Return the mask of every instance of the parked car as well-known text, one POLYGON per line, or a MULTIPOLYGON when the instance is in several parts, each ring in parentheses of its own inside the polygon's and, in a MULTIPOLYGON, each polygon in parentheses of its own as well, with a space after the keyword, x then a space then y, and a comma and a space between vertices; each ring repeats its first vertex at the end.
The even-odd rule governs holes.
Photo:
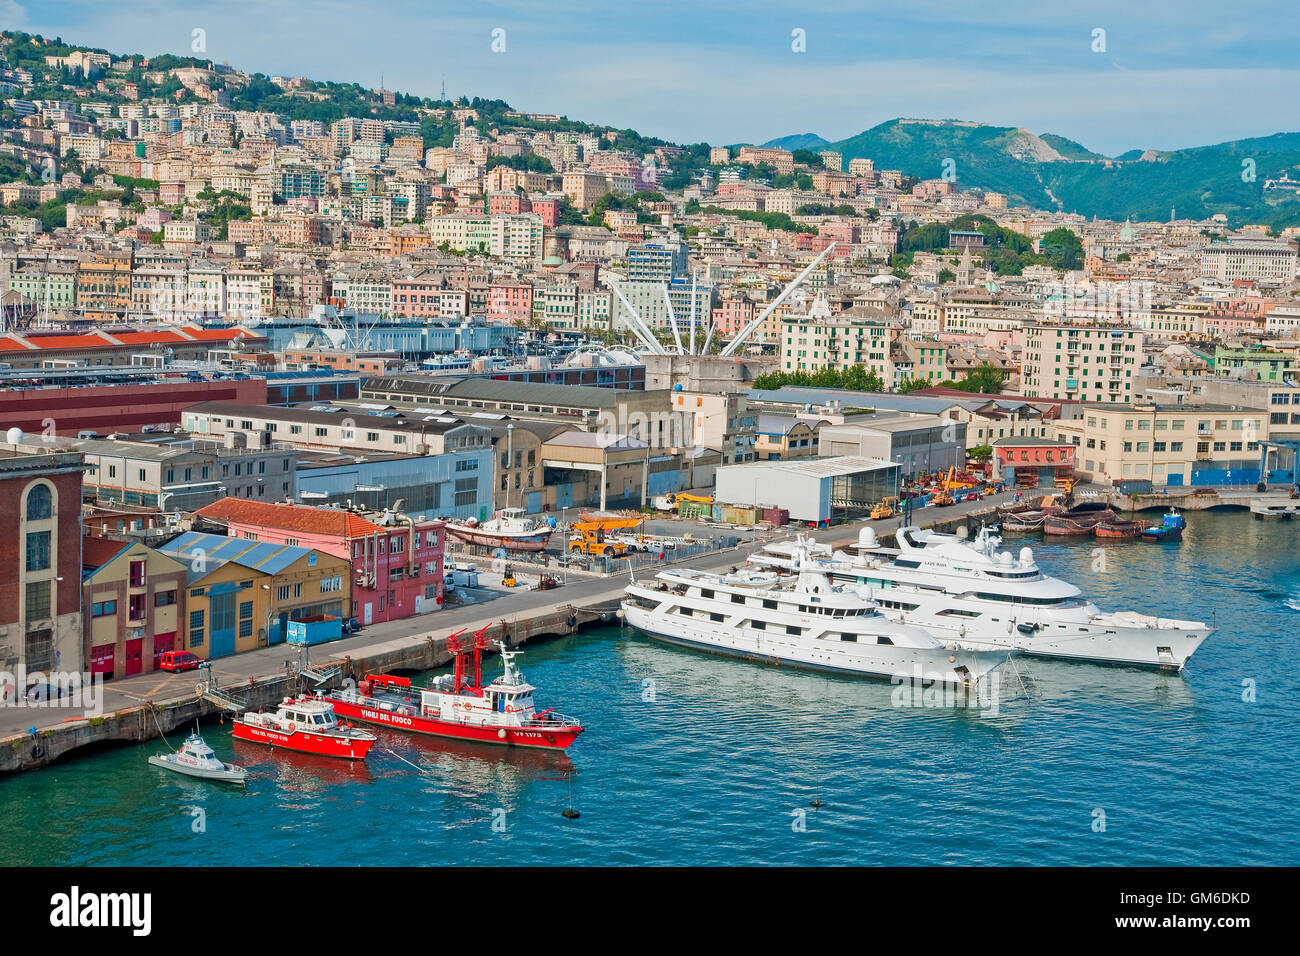
POLYGON ((54 682, 48 679, 41 679, 31 685, 26 694, 26 700, 30 702, 39 702, 56 699, 66 695, 70 695, 80 688, 80 680, 73 674, 71 680, 67 682, 54 682))
POLYGON ((981 497, 978 492, 970 492, 964 496, 964 501, 978 501, 981 497))
POLYGON ((159 669, 174 672, 182 672, 197 669, 204 661, 190 651, 178 651, 174 650, 164 652, 159 663, 159 669))
POLYGON ((342 631, 345 635, 359 632, 362 626, 357 618, 353 617, 343 621, 342 626, 342 631))

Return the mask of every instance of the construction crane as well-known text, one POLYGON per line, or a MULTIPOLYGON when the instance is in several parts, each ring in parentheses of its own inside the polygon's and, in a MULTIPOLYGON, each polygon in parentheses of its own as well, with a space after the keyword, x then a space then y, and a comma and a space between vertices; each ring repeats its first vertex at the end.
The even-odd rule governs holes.
POLYGON ((606 555, 620 557, 627 553, 627 543, 606 539, 607 532, 639 526, 645 519, 641 516, 591 519, 575 522, 570 528, 572 534, 569 544, 569 550, 591 555, 606 555))
POLYGON ((953 486, 953 480, 955 472, 955 466, 952 466, 940 487, 940 493, 932 500, 932 504, 936 506, 949 506, 955 504, 956 499, 951 493, 953 486))

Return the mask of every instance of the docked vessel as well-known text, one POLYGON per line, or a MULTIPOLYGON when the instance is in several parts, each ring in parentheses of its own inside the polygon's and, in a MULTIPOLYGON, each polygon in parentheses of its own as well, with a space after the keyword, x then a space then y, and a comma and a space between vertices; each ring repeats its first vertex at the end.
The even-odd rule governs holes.
POLYGON ((1099 538, 1134 539, 1140 536, 1146 529, 1146 525, 1142 522, 1133 520, 1116 519, 1109 521, 1102 521, 1095 526, 1094 533, 1099 538))
MULTIPOLYGON (((1018 557, 997 550, 1002 539, 984 528, 973 541, 907 526, 896 533, 897 549, 879 547, 873 528, 863 528, 857 546, 845 552, 814 544, 814 557, 835 582, 871 586, 881 610, 895 619, 920 626, 966 649, 1016 649, 1037 656, 1136 665, 1179 670, 1215 628, 1200 622, 1164 618, 1133 612, 1103 612, 1072 584, 1042 573, 1029 548, 1021 548, 1018 557)), ((771 543, 749 559, 752 565, 793 569, 793 556, 810 546, 804 542, 771 543)))
POLYGON ((950 647, 919 626, 891 620, 880 611, 866 586, 835 586, 823 572, 795 554, 795 577, 786 581, 777 573, 746 568, 723 575, 688 568, 660 571, 652 581, 629 583, 621 609, 626 622, 652 637, 691 648, 778 664, 867 677, 916 679, 955 685, 974 685, 1008 658, 1007 649, 990 651, 950 647))
POLYGON ((1100 511, 1078 512, 1068 512, 1046 516, 1042 525, 1044 534, 1058 536, 1079 536, 1093 534, 1100 524, 1116 521, 1118 517, 1114 511, 1106 509, 1100 511))
POLYGON ((507 651, 504 644, 498 643, 504 673, 484 687, 481 682, 481 654, 488 646, 483 629, 475 634, 472 642, 460 642, 462 631, 448 637, 448 648, 455 656, 455 673, 438 677, 428 686, 414 686, 409 678, 386 675, 370 675, 357 686, 333 691, 326 696, 339 715, 345 718, 397 730, 487 743, 564 750, 584 731, 578 719, 554 713, 553 709, 537 712, 533 696, 536 687, 527 683, 515 662, 518 652, 507 651))
POLYGON ((999 522, 1002 529, 1007 532, 1029 532, 1042 531, 1045 520, 1051 516, 1063 513, 1066 509, 1058 505, 1043 509, 1028 509, 1020 510, 1004 509, 1000 510, 999 522))
POLYGON ((148 756, 148 761, 151 765, 199 778, 243 785, 246 781, 247 770, 237 765, 223 763, 198 733, 189 736, 177 751, 165 754, 148 756))
POLYGON ((246 712, 235 718, 232 731, 235 738, 317 755, 354 760, 363 760, 377 739, 374 734, 338 721, 333 707, 329 701, 321 697, 306 696, 299 698, 285 698, 274 713, 246 712))
POLYGON ((1175 508, 1171 507, 1169 512, 1163 515, 1161 525, 1154 525, 1144 529, 1141 535, 1143 540, 1154 541, 1179 541, 1185 526, 1185 519, 1175 508))
POLYGON ((528 517, 522 508, 505 508, 496 512, 493 518, 481 523, 472 518, 462 523, 449 521, 446 526, 447 533, 466 543, 507 550, 533 552, 545 550, 555 527, 554 519, 539 520, 528 517))

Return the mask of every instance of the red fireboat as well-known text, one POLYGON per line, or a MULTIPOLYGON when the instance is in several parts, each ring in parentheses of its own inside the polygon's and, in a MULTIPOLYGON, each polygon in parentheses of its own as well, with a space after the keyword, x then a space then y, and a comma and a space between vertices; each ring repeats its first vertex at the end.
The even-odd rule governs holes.
POLYGON ((428 687, 412 686, 410 679, 388 675, 370 675, 356 687, 332 691, 325 696, 339 715, 350 719, 397 730, 496 744, 564 750, 584 731, 577 719, 557 714, 550 709, 537 713, 533 699, 534 687, 526 682, 514 662, 519 653, 508 651, 503 643, 497 642, 504 672, 487 686, 481 684, 481 655, 490 645, 484 635, 490 624, 474 634, 472 644, 459 640, 466 628, 448 637, 447 649, 456 656, 454 673, 436 678, 428 687), (472 657, 472 683, 467 674, 472 657))
POLYGON ((237 739, 261 743, 311 754, 355 760, 363 760, 378 737, 370 732, 338 722, 334 709, 328 700, 320 697, 305 696, 300 698, 285 698, 274 713, 246 712, 235 718, 233 725, 233 736, 237 739))

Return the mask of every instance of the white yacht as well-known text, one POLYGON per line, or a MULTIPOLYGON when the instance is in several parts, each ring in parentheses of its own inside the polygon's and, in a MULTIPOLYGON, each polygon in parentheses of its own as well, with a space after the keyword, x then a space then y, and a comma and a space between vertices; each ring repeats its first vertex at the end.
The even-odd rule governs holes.
POLYGON ((773 543, 748 559, 751 565, 796 571, 806 552, 837 583, 872 586, 878 606, 893 619, 920 626, 965 649, 1015 649, 1037 656, 1129 664, 1179 670, 1214 629, 1201 622, 1163 618, 1129 611, 1104 613, 1074 585, 1041 572, 1029 547, 1023 547, 1017 557, 997 550, 1002 538, 983 528, 971 542, 954 535, 903 526, 897 533, 897 549, 880 548, 873 529, 863 528, 856 548, 832 552, 828 546, 800 541, 773 543))
POLYGON ((928 683, 973 686, 1010 656, 1006 649, 991 651, 949 647, 921 627, 888 619, 874 604, 867 586, 834 586, 822 571, 806 566, 793 579, 771 571, 740 569, 729 574, 714 574, 688 568, 660 571, 652 581, 629 583, 622 607, 624 620, 652 637, 702 650, 811 669, 873 677, 918 680, 928 683))

